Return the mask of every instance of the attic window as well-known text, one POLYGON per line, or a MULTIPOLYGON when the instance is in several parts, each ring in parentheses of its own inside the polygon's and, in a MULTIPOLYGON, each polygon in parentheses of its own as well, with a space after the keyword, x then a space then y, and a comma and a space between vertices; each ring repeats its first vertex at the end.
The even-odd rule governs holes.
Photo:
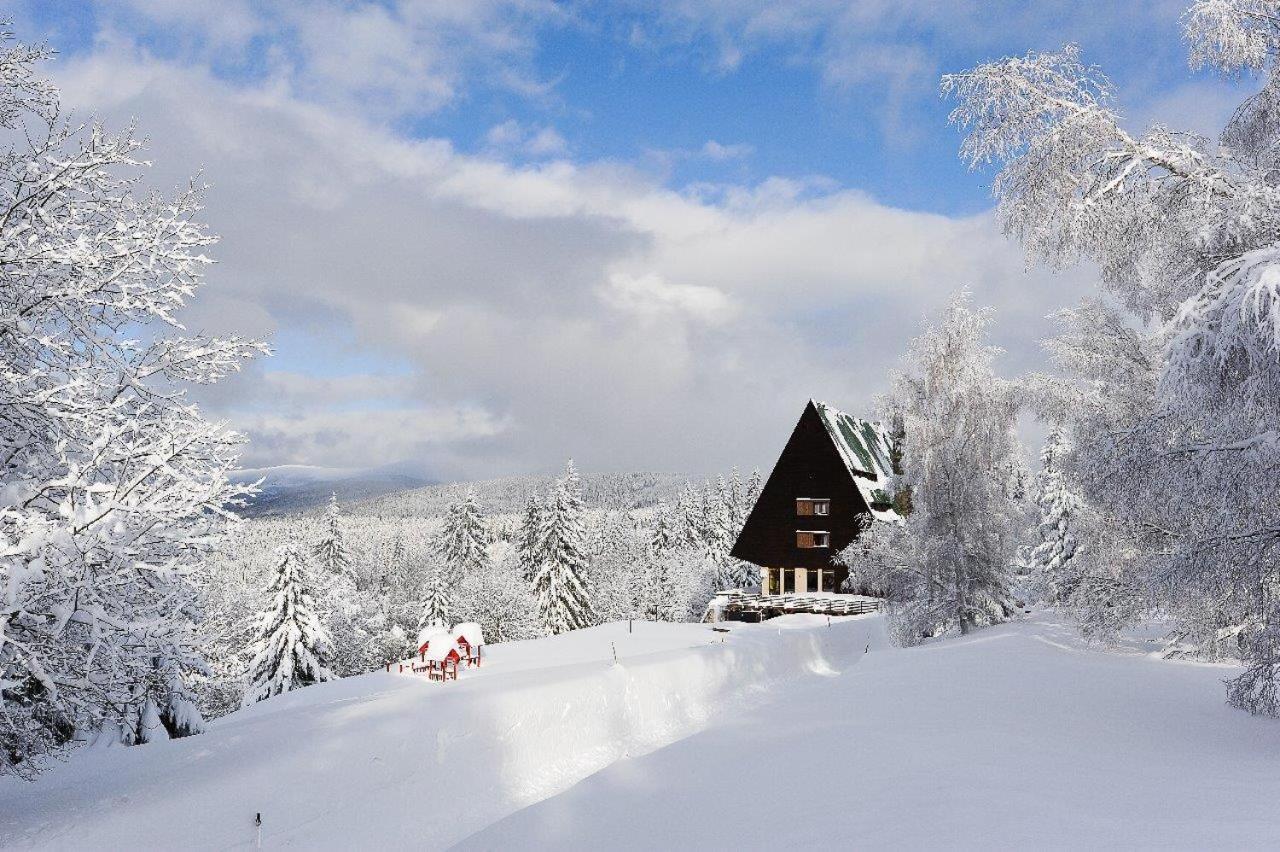
POLYGON ((796 502, 797 506, 797 515, 802 517, 815 516, 828 516, 830 513, 830 500, 823 498, 798 498, 796 502))
POLYGON ((797 531, 796 535, 797 539, 796 544, 798 548, 803 549, 826 548, 830 546, 829 532, 825 531, 797 531))

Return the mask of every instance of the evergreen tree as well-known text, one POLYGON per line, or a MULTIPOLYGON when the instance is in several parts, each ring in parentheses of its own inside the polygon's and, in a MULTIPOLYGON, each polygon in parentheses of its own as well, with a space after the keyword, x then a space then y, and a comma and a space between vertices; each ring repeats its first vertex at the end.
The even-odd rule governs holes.
POLYGON ((640 598, 643 617, 653 621, 679 621, 683 619, 682 595, 673 565, 675 550, 668 548, 661 551, 652 551, 646 555, 642 563, 644 583, 640 598))
POLYGON ((744 495, 747 515, 749 514, 759 497, 762 489, 762 479, 760 471, 757 467, 752 472, 747 482, 744 495))
POLYGON ((437 568, 430 577, 425 588, 418 627, 420 629, 432 626, 449 627, 453 616, 454 602, 444 568, 437 568))
POLYGON ((530 495, 525 507, 517 533, 516 540, 517 555, 524 579, 531 583, 541 560, 541 549, 543 539, 542 522, 544 508, 536 495, 530 495))
POLYGON ((403 536, 397 533, 386 561, 382 574, 380 586, 384 596, 388 594, 405 583, 407 571, 407 556, 403 536))
POLYGON ((700 549, 704 543, 704 533, 705 511, 702 497, 692 483, 686 482, 678 497, 673 520, 676 546, 700 549))
POLYGON ((1062 604, 1069 601, 1077 583, 1071 563, 1076 551, 1077 543, 1075 520, 1081 506, 1079 498, 1068 489, 1061 468, 1062 459, 1066 451, 1065 439, 1061 428, 1055 428, 1049 435, 1041 454, 1042 468, 1037 482, 1039 493, 1037 501, 1040 511, 1038 530, 1040 541, 1029 556, 1029 564, 1050 602, 1062 604))
POLYGON ((589 626, 592 620, 591 606, 586 585, 586 561, 583 550, 584 526, 579 480, 571 460, 564 477, 557 482, 553 498, 545 513, 539 552, 540 559, 532 582, 540 618, 550 633, 560 633, 589 626))
POLYGON ((329 639, 315 612, 308 574, 301 555, 295 545, 286 545, 277 550, 277 566, 268 590, 272 597, 268 606, 260 617, 254 656, 249 668, 249 684, 243 699, 243 707, 288 691, 335 678, 327 664, 330 647, 329 639))
POLYGON ((331 496, 325 515, 323 536, 313 549, 313 554, 319 566, 327 577, 335 577, 349 572, 351 560, 346 548, 345 541, 340 523, 340 510, 335 491, 331 496))
POLYGON ((484 571, 488 566, 488 549, 490 538, 479 502, 474 492, 470 490, 464 500, 449 507, 439 539, 440 555, 449 572, 451 580, 456 583, 469 574, 484 571))
POLYGON ((650 538, 650 548, 653 553, 658 554, 669 551, 678 545, 678 536, 671 508, 664 502, 659 502, 654 510, 652 530, 650 538))
POLYGON ((732 468, 728 483, 727 498, 731 536, 735 541, 742 528, 750 508, 743 490, 743 485, 737 466, 732 468))

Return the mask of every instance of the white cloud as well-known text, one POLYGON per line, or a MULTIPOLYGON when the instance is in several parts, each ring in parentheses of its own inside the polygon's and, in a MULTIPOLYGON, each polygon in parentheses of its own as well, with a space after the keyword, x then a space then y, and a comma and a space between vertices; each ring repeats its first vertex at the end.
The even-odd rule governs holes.
POLYGON ((750 156, 754 150, 752 146, 745 143, 723 144, 714 140, 709 140, 701 147, 701 154, 709 159, 716 161, 722 161, 743 158, 750 156))
POLYGON ((539 159, 567 155, 569 151, 568 143, 560 133, 553 127, 528 128, 512 118, 490 128, 485 135, 485 145, 488 153, 503 158, 518 156, 524 158, 539 159))
POLYGON ((464 155, 443 140, 411 140, 301 99, 278 87, 237 88, 206 73, 123 52, 103 52, 59 69, 69 103, 98 108, 117 126, 133 115, 153 140, 154 183, 170 187, 200 167, 212 185, 205 217, 222 237, 207 288, 188 316, 194 328, 327 328, 348 331, 357 351, 403 365, 404 375, 374 381, 360 365, 326 380, 275 372, 269 362, 203 400, 255 438, 250 461, 356 466, 417 457, 443 477, 554 469, 571 454, 589 469, 655 468, 695 472, 770 463, 805 399, 816 396, 866 411, 923 315, 965 284, 1001 312, 1000 342, 1010 350, 1010 368, 1036 363, 1044 313, 1075 300, 1085 278, 1025 272, 1018 249, 1002 240, 988 215, 959 219, 895 210, 820 180, 782 180, 683 195, 619 163, 555 162, 518 166, 491 156, 464 155))
POLYGON ((713 325, 725 324, 737 314, 736 307, 724 293, 710 286, 670 284, 655 272, 634 277, 625 273, 616 273, 610 276, 609 283, 602 291, 602 297, 609 303, 622 310, 643 318, 654 320, 689 319, 713 325))
POLYGON ((125 0, 97 5, 103 40, 119 39, 124 32, 151 34, 163 47, 163 52, 193 62, 231 66, 259 82, 281 84, 300 97, 382 119, 429 114, 459 99, 476 80, 538 100, 548 97, 557 81, 542 79, 535 70, 537 35, 544 28, 568 25, 571 13, 552 0, 468 0, 462 3, 425 0, 309 0, 305 2, 250 3, 246 0, 125 0))

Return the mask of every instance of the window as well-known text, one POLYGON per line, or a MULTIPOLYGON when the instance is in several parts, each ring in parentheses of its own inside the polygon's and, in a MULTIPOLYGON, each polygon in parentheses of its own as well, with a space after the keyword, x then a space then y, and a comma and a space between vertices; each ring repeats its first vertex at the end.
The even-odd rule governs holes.
POLYGON ((796 545, 800 549, 826 548, 830 546, 829 536, 829 532, 825 531, 796 531, 797 540, 796 545))
POLYGON ((811 516, 826 516, 830 514, 830 500, 823 498, 797 498, 797 515, 806 517, 811 516))

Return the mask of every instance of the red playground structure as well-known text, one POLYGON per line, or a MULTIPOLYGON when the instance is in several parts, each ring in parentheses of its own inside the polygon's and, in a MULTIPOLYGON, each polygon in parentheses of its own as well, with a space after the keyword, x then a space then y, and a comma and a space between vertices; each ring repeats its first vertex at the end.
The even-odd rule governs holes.
MULTIPOLYGON (((456 680, 460 666, 464 663, 468 666, 480 666, 482 661, 483 633, 479 625, 473 622, 459 623, 451 631, 442 625, 428 626, 419 632, 417 652, 418 660, 409 660, 411 671, 415 673, 426 674, 429 679, 439 681, 456 680)), ((404 664, 400 663, 399 670, 404 672, 404 664)), ((389 663, 386 671, 390 671, 389 663)))

